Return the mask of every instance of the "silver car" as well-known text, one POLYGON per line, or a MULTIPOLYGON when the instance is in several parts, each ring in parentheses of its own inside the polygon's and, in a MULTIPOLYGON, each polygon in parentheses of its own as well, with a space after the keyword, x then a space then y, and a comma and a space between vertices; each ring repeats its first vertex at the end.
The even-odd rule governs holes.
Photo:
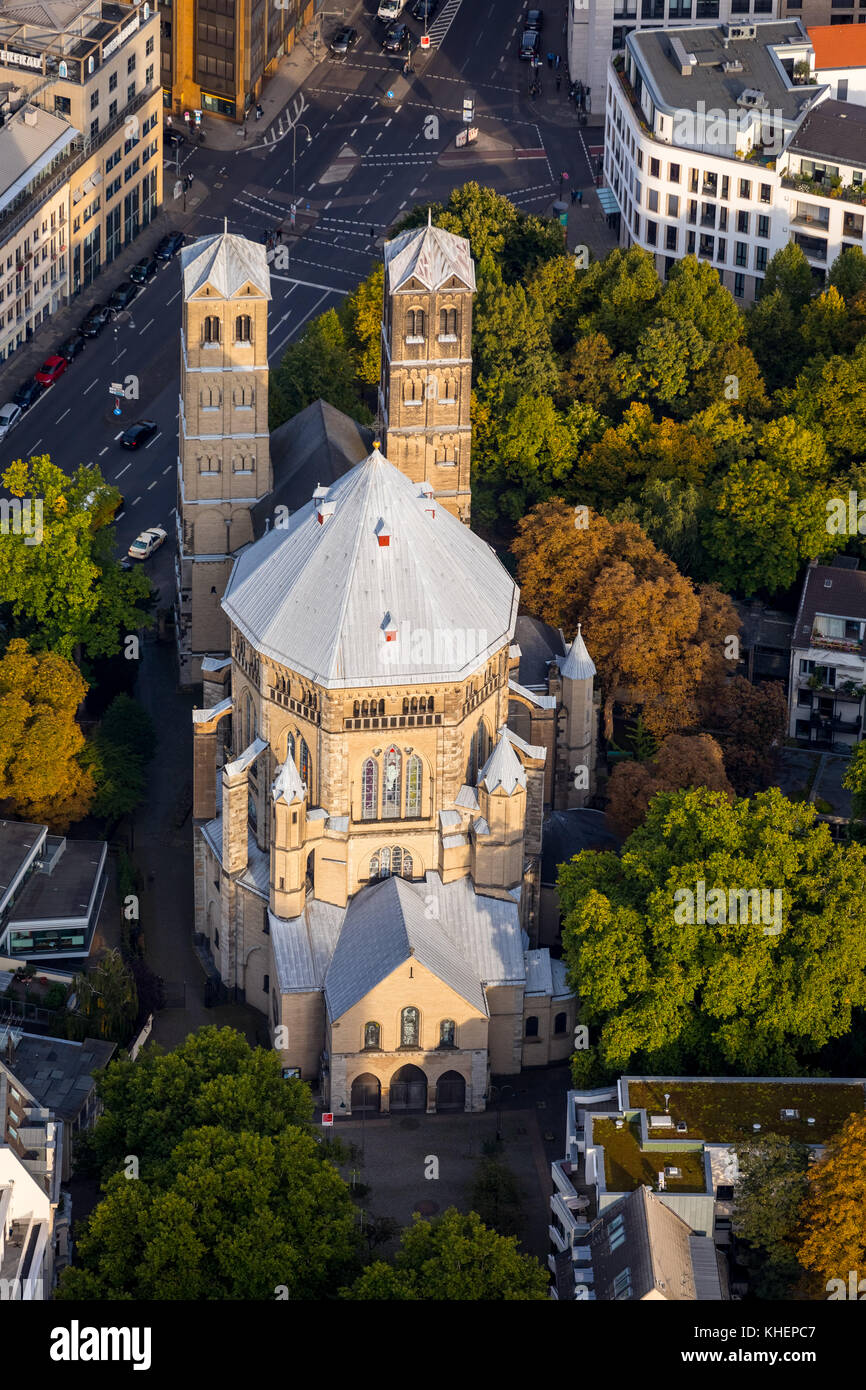
POLYGON ((4 440, 10 431, 17 425, 21 418, 23 413, 22 408, 14 402, 8 402, 0 408, 0 440, 4 440))

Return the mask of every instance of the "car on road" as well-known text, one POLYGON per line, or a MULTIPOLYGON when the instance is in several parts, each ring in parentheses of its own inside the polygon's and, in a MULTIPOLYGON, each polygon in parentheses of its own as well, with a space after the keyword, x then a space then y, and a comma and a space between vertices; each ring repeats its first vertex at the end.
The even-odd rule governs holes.
POLYGON ((438 0, 416 0, 412 10, 412 15, 415 19, 420 21, 429 20, 434 16, 438 6, 438 0))
POLYGON ((164 236, 155 249, 154 256, 161 261, 168 261, 184 246, 185 238, 183 232, 175 231, 164 236))
POLYGON ((162 527, 156 526, 145 530, 133 541, 128 550, 128 556, 134 560, 143 560, 149 558, 162 544, 166 538, 166 532, 162 527))
POLYGON ((44 387, 52 386, 66 370, 68 365, 66 358, 58 355, 54 355, 46 359, 41 368, 35 375, 34 379, 44 387))
POLYGON ((81 352, 86 348, 86 339, 77 331, 61 344, 58 349, 58 354, 70 362, 81 352))
POLYGON ((134 450, 143 447, 159 430, 158 424, 150 420, 141 420, 133 423, 120 437, 119 442, 123 448, 134 450))
POLYGON ((342 26, 334 35, 330 44, 330 52, 336 56, 346 56, 358 41, 358 31, 350 26, 342 26))
POLYGON ((407 46, 409 32, 405 23, 393 25, 388 31, 382 43, 382 47, 386 53, 399 53, 407 46))
POLYGON ((159 269, 159 262, 154 254, 138 262, 129 272, 130 279, 137 284, 144 285, 155 277, 159 269))
POLYGON ((540 52, 540 35, 538 30, 525 30, 522 36, 519 47, 519 59, 531 60, 539 56, 540 52))
POLYGON ((91 308, 78 331, 86 338, 96 338, 111 319, 111 311, 107 305, 96 305, 91 308))
POLYGON ((13 401, 21 407, 22 411, 28 410, 43 393, 44 387, 35 378, 31 378, 14 392, 13 401))
POLYGON ((140 287, 134 281, 129 280, 116 288, 109 296, 108 304, 110 312, 115 314, 126 309, 136 296, 140 287))
POLYGON ((391 24, 398 19, 406 3, 406 0, 380 0, 377 11, 377 19, 382 22, 391 24))
POLYGON ((164 148, 180 148, 186 144, 186 137, 180 132, 173 130, 164 130, 164 148))
POLYGON ((524 24, 525 31, 535 31, 540 32, 543 27, 543 11, 540 9, 529 9, 524 24))
POLYGON ((4 440, 8 434, 19 422, 23 414, 22 407, 13 401, 5 403, 0 409, 0 440, 4 440))

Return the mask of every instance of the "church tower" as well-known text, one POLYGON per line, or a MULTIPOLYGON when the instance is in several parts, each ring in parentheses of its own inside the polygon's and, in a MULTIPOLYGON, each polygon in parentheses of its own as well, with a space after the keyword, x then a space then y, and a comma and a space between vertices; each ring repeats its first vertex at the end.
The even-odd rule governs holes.
POLYGON ((429 482, 443 507, 468 525, 470 518, 470 470, 471 328, 475 274, 468 240, 433 226, 428 218, 427 226, 406 231, 384 245, 385 273, 382 331, 382 361, 379 401, 384 436, 383 451, 391 463, 414 482, 429 482))
POLYGON ((267 351, 269 272, 264 247, 227 231, 198 240, 182 251, 183 303, 179 421, 178 493, 179 555, 177 570, 177 629, 181 686, 199 681, 203 656, 228 653, 228 625, 221 602, 236 551, 253 539, 251 509, 273 486, 268 427, 268 366, 267 351))

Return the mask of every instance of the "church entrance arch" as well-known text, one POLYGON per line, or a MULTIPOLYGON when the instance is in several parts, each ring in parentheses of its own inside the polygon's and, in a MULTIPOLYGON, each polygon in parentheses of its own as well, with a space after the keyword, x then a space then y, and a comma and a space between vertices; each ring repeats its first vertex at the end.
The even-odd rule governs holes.
POLYGON ((436 1109, 438 1113, 445 1112, 461 1111, 465 1110, 466 1085, 465 1078, 458 1072, 450 1070, 440 1076, 436 1089, 436 1109))
POLYGON ((425 1112, 427 1105, 427 1079, 425 1073, 415 1065, 407 1064, 398 1069, 391 1080, 389 1105, 391 1112, 425 1112))
POLYGON ((377 1077, 369 1073, 364 1073, 354 1079, 351 1089, 351 1110, 354 1115, 356 1112, 379 1113, 381 1101, 381 1085, 377 1077))

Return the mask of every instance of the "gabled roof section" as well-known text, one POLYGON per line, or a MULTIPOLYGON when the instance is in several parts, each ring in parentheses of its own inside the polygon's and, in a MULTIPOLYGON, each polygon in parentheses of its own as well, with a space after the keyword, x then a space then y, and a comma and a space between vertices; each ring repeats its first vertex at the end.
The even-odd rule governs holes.
POLYGON ((270 299, 270 274, 264 246, 232 233, 224 232, 199 239, 181 251, 181 258, 184 298, 191 299, 208 286, 219 296, 225 299, 259 297, 270 299))
POLYGON ((306 796, 306 785, 301 781, 300 775, 292 758, 288 757, 280 767, 272 785, 272 798, 275 803, 282 798, 289 804, 296 802, 302 802, 306 796))
POLYGON ((578 623, 577 632, 566 657, 561 667, 561 675, 563 679, 587 679, 593 677, 596 673, 596 668, 589 654, 581 633, 581 625, 578 623))
POLYGON ((438 922, 427 915, 424 898, 412 886, 401 879, 393 877, 356 894, 347 908, 342 931, 325 978, 325 995, 329 1016, 333 1020, 338 1019, 405 961, 412 956, 486 1017, 487 1007, 482 983, 438 922))
POLYGON ((522 764, 514 751, 512 744, 504 727, 500 734, 499 740, 481 772, 478 785, 483 786, 490 792, 502 789, 510 796, 518 787, 526 789, 526 775, 522 764))
POLYGON ((386 292, 393 293, 415 280, 428 290, 438 289, 453 279, 461 286, 475 292, 475 271, 467 239, 433 226, 429 221, 427 226, 407 230, 385 244, 384 251, 386 282, 386 292))

